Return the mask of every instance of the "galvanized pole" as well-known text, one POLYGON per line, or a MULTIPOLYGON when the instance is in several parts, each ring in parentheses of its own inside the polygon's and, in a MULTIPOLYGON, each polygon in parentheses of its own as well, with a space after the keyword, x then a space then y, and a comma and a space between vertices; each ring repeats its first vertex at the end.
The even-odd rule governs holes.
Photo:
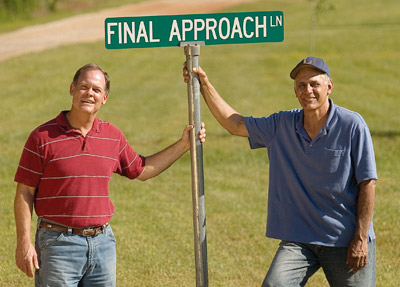
POLYGON ((188 71, 190 75, 190 80, 188 85, 189 124, 193 125, 194 127, 190 134, 191 151, 190 149, 191 161, 192 193, 193 213, 194 240, 196 275, 196 287, 208 287, 207 247, 206 236, 206 220, 205 211, 204 188, 203 159, 203 155, 202 144, 198 138, 198 134, 201 128, 200 97, 201 99, 200 88, 200 83, 197 75, 192 72, 192 68, 197 68, 199 65, 200 46, 205 42, 187 42, 180 45, 184 47, 188 71))

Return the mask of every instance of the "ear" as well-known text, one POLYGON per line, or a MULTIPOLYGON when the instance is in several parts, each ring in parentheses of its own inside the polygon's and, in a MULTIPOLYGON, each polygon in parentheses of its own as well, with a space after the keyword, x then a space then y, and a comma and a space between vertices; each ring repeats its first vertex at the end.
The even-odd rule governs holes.
POLYGON ((105 93, 102 104, 106 104, 109 94, 107 93, 106 95, 105 93))
POLYGON ((296 83, 294 80, 294 83, 293 88, 295 97, 298 98, 296 87, 296 83))
POLYGON ((72 82, 70 85, 70 94, 72 97, 74 89, 74 85, 72 82))
POLYGON ((327 91, 328 97, 332 91, 334 87, 334 85, 331 79, 328 84, 328 93, 327 91))

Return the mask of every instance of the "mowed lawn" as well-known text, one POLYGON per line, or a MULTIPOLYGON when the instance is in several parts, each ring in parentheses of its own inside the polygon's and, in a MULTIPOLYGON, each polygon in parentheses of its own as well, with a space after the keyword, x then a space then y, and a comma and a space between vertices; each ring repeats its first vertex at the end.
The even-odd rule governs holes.
MULTIPOLYGON (((221 12, 256 11, 284 11, 285 40, 281 43, 209 46, 201 48, 200 64, 208 73, 210 79, 227 102, 244 115, 265 116, 277 111, 300 107, 293 93, 293 83, 288 73, 299 60, 311 54, 324 58, 330 67, 335 86, 332 96, 335 103, 360 113, 369 125, 374 142, 379 178, 377 187, 374 225, 377 236, 377 287, 397 287, 400 276, 400 224, 400 191, 398 183, 400 171, 400 118, 398 114, 400 103, 398 80, 400 76, 400 5, 398 0, 328 1, 336 7, 332 11, 320 13, 318 25, 312 29, 312 3, 305 0, 269 1, 262 0, 249 4, 241 5, 221 12)), ((23 56, 0 62, 0 97, 2 104, 0 116, 0 216, 2 220, 0 252, 0 286, 32 286, 34 282, 17 269, 14 262, 16 242, 13 205, 16 184, 13 179, 25 141, 34 128, 70 108, 69 84, 76 69, 89 62, 97 62, 111 75, 111 93, 108 101, 99 114, 99 118, 109 121, 119 127, 137 152, 144 155, 149 155, 178 140, 188 120, 187 93, 181 74, 185 56, 182 48, 133 49, 129 50, 105 50, 103 40, 95 43, 68 46, 23 56)), ((268 163, 266 150, 250 150, 246 139, 232 136, 220 127, 202 101, 202 118, 207 126, 207 140, 204 147, 205 200, 206 204, 209 281, 211 286, 260 286, 279 242, 264 236, 267 210, 268 163)), ((118 261, 117 266, 117 286, 195 286, 195 275, 189 154, 185 154, 174 166, 158 177, 146 182, 130 181, 115 174, 111 181, 110 192, 115 208, 115 214, 111 221, 117 240, 118 261)), ((329 286, 320 270, 306 286, 314 287, 329 286)))

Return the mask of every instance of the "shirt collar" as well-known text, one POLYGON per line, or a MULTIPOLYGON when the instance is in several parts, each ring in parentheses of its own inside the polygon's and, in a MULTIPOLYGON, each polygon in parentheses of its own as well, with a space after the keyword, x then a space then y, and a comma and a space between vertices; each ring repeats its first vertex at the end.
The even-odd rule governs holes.
MULTIPOLYGON (((329 100, 328 98, 330 105, 329 111, 328 118, 325 124, 325 125, 322 129, 323 134, 327 134, 337 121, 337 107, 333 102, 333 101, 330 97, 329 100)), ((308 137, 308 136, 304 128, 304 110, 302 109, 298 115, 296 126, 296 131, 304 136, 308 137)))
POLYGON ((328 99, 330 103, 330 108, 328 118, 326 122, 325 127, 327 130, 328 131, 332 128, 337 121, 337 106, 334 104, 332 99, 330 98, 328 99))
POLYGON ((62 111, 56 118, 56 122, 61 128, 67 132, 71 131, 73 130, 68 121, 66 117, 66 113, 69 111, 62 111))
MULTIPOLYGON (((68 111, 62 111, 56 118, 56 123, 66 132, 71 132, 75 131, 71 126, 68 121, 66 115, 68 111)), ((99 133, 100 131, 100 122, 97 117, 94 120, 92 128, 90 132, 94 132, 99 133)))

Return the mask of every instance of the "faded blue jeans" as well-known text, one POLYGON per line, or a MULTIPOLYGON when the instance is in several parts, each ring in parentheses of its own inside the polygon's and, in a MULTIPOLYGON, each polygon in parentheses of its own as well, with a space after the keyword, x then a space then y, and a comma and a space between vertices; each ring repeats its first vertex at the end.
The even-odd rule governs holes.
POLYGON ((36 248, 38 255, 40 269, 36 271, 35 278, 35 287, 45 287, 49 286, 54 287, 78 287, 112 287, 116 285, 116 258, 115 239, 110 225, 100 235, 87 237, 73 234, 71 235, 54 230, 39 228, 36 233, 36 248))
POLYGON ((261 287, 304 287, 309 279, 321 266, 331 287, 376 287, 376 244, 374 240, 368 244, 368 261, 365 267, 354 274, 349 269, 346 263, 347 251, 347 247, 329 247, 317 245, 296 243, 294 242, 282 241, 261 287))

